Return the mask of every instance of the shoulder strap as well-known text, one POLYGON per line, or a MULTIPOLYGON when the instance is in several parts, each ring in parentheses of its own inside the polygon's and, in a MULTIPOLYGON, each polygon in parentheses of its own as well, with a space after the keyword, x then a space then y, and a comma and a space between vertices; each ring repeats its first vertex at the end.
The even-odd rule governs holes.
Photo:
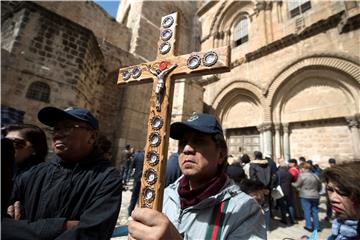
POLYGON ((207 230, 206 236, 205 240, 220 240, 221 238, 222 228, 223 222, 224 224, 225 215, 229 202, 229 200, 225 200, 216 205, 212 214, 211 221, 207 230))

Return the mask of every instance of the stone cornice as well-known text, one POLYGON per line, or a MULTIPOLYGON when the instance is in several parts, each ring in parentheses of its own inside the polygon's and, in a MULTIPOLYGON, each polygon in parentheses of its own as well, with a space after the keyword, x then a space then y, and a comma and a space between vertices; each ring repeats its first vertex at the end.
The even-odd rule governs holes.
POLYGON ((247 63, 279 50, 296 43, 302 40, 313 36, 335 27, 337 26, 341 19, 342 14, 345 12, 343 11, 331 16, 327 19, 319 21, 306 28, 301 32, 297 34, 296 33, 288 35, 276 41, 258 49, 245 55, 247 63))
POLYGON ((216 4, 220 1, 210 1, 208 2, 201 6, 201 7, 196 13, 197 16, 200 17, 205 13, 216 4))

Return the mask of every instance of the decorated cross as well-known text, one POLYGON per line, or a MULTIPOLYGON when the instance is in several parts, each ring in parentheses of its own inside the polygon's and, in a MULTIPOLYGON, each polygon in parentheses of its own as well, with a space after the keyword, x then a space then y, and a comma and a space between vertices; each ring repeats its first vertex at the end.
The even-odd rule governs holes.
POLYGON ((161 211, 162 205, 166 164, 169 136, 169 127, 171 118, 172 104, 172 100, 174 85, 174 77, 185 77, 196 74, 202 75, 229 71, 230 53, 228 46, 216 49, 210 50, 204 53, 198 52, 180 56, 176 56, 176 43, 177 13, 173 13, 162 18, 160 30, 160 36, 157 59, 154 61, 120 69, 118 81, 118 85, 126 85, 149 81, 153 80, 153 89, 150 101, 151 106, 147 129, 147 140, 145 148, 145 159, 144 163, 139 202, 140 206, 154 209, 161 211))

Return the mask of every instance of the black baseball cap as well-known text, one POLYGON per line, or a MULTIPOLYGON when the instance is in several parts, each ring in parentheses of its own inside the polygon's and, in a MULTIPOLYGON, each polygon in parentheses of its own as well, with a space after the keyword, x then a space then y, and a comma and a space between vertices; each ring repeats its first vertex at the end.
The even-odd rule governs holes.
POLYGON ((64 110, 58 108, 52 107, 47 107, 43 108, 39 111, 38 116, 39 121, 48 126, 52 127, 59 121, 65 119, 73 119, 80 120, 86 122, 91 125, 94 129, 99 129, 99 125, 98 121, 93 115, 90 111, 84 108, 76 107, 71 107, 67 108, 64 110))
POLYGON ((185 121, 172 123, 170 127, 170 137, 177 140, 181 139, 186 131, 189 130, 194 130, 207 134, 221 134, 223 137, 223 131, 221 126, 214 115, 203 113, 194 113, 190 118, 185 121))

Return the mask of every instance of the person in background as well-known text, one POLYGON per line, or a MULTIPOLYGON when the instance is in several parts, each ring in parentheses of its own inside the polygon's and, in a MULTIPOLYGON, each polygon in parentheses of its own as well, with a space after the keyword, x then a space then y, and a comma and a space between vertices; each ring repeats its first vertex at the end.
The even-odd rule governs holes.
POLYGON ((246 176, 244 171, 240 163, 241 162, 234 162, 230 165, 227 165, 225 170, 226 174, 238 184, 244 179, 246 179, 246 176))
POLYGON ((319 193, 321 189, 321 183, 319 178, 315 174, 311 172, 311 166, 309 163, 305 163, 303 167, 303 172, 301 172, 296 182, 291 184, 295 187, 299 189, 300 193, 300 200, 305 220, 305 224, 304 229, 311 232, 316 229, 317 231, 321 231, 320 226, 318 212, 319 201, 320 195, 319 193))
MULTIPOLYGON (((325 195, 326 197, 326 217, 323 219, 326 221, 330 221, 332 217, 332 211, 330 202, 329 197, 329 196, 326 191, 325 195)), ((330 158, 328 161, 329 165, 330 168, 335 166, 336 164, 336 160, 334 158, 330 158)), ((323 179, 323 176, 322 177, 323 179)))
POLYGON ((96 142, 99 126, 98 121, 88 109, 73 107, 63 110, 53 107, 45 107, 38 112, 38 120, 51 128, 53 147, 55 154, 51 160, 37 165, 20 175, 15 182, 13 192, 13 204, 8 207, 8 214, 14 218, 27 220, 29 224, 39 224, 35 231, 40 239, 110 239, 116 223, 121 203, 121 178, 119 172, 111 166, 110 162, 104 158, 102 151, 98 149, 96 142), (21 207, 24 212, 19 212, 21 207))
POLYGON ((240 161, 242 165, 244 171, 247 178, 250 178, 250 158, 247 154, 243 154, 240 159, 240 161))
MULTIPOLYGON (((261 182, 266 186, 270 193, 274 186, 275 181, 276 181, 275 177, 275 173, 272 172, 271 166, 268 160, 267 159, 263 159, 263 154, 259 151, 255 151, 254 154, 255 158, 256 159, 251 161, 250 166, 250 179, 255 181, 259 181, 261 182)), ((271 198, 270 194, 269 194, 265 196, 266 198, 266 202, 262 207, 265 213, 265 217, 266 225, 269 232, 270 226, 270 219, 271 215, 270 204, 271 198)))
POLYGON ((165 181, 165 187, 166 187, 177 180, 182 174, 179 164, 178 159, 179 154, 177 152, 171 154, 167 162, 166 168, 165 181))
POLYGON ((141 184, 141 178, 143 169, 144 159, 144 150, 139 150, 134 154, 134 158, 130 167, 130 170, 135 169, 133 176, 134 176, 134 180, 133 184, 132 193, 129 206, 128 209, 128 215, 130 216, 132 211, 135 207, 139 197, 139 195, 141 184))
POLYGON ((5 129, 4 133, 6 138, 12 141, 15 151, 14 157, 16 168, 14 176, 15 178, 29 169, 33 166, 45 161, 46 156, 48 152, 48 148, 45 134, 43 130, 38 127, 34 125, 28 124, 23 124, 19 125, 8 125, 5 129))
POLYGON ((276 173, 277 182, 281 187, 282 190, 284 194, 284 196, 278 200, 280 206, 281 216, 281 222, 285 224, 287 224, 287 220, 286 215, 288 214, 289 215, 289 219, 291 224, 295 224, 295 216, 293 203, 292 188, 292 176, 289 172, 288 170, 288 166, 285 162, 281 162, 283 163, 280 163, 279 167, 276 173))
POLYGON ((351 240, 360 239, 360 176, 359 172, 360 168, 360 161, 358 160, 349 162, 345 162, 326 169, 323 174, 326 184, 326 189, 328 193, 331 206, 334 211, 335 218, 332 224, 332 233, 328 238, 328 240, 351 240))
POLYGON ((248 179, 243 179, 240 184, 240 189, 252 197, 257 201, 260 206, 263 206, 266 202, 266 196, 269 195, 269 191, 265 185, 261 182, 248 179))
POLYGON ((102 135, 98 137, 97 144, 98 145, 100 150, 103 152, 104 156, 104 158, 110 161, 112 161, 112 143, 106 136, 102 135))
POLYGON ((312 160, 307 160, 306 162, 311 165, 311 171, 316 175, 317 175, 319 178, 321 174, 321 170, 318 164, 316 164, 314 165, 312 160))
POLYGON ((9 201, 12 190, 13 184, 13 175, 14 173, 13 168, 15 164, 15 149, 12 140, 5 138, 1 138, 1 216, 2 218, 6 216, 7 212, 7 208, 9 204, 9 201))
MULTIPOLYGON (((303 218, 303 214, 301 206, 299 192, 296 188, 292 186, 292 190, 293 202, 295 217, 297 219, 301 219, 303 218)), ((299 167, 296 159, 290 159, 289 161, 288 159, 289 172, 292 176, 292 182, 296 182, 300 173, 300 169, 299 167)))
POLYGON ((299 166, 305 164, 306 162, 306 158, 302 156, 300 157, 299 158, 299 166))
POLYGON ((264 218, 259 205, 255 200, 240 190, 240 187, 227 177, 223 169, 229 154, 221 126, 215 117, 209 114, 201 113, 195 113, 186 121, 173 123, 170 128, 170 137, 179 141, 179 163, 183 176, 174 183, 169 185, 165 190, 163 205, 163 213, 148 208, 136 208, 133 212, 128 226, 130 239, 146 239, 150 236, 154 239, 209 239, 213 238, 220 239, 266 239, 266 233, 264 218), (222 218, 221 222, 216 220, 222 218))
POLYGON ((127 177, 128 171, 130 167, 131 159, 131 150, 130 152, 131 147, 130 144, 126 144, 125 147, 125 149, 121 151, 120 160, 120 164, 121 174, 123 186, 125 186, 127 182, 127 177))

